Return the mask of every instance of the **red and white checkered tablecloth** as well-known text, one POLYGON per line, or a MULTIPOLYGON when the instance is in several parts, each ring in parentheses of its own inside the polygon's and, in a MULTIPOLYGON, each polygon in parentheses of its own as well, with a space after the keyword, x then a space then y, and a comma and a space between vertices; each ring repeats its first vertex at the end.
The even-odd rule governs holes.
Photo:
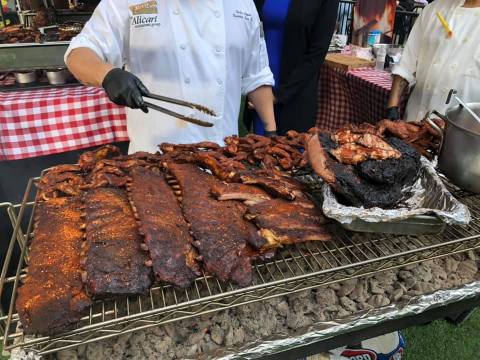
POLYGON ((115 142, 128 140, 125 109, 110 102, 103 89, 79 86, 78 87, 20 91, 0 93, 0 160, 13 160, 52 154, 115 142))
MULTIPOLYGON (((359 69, 346 72, 340 69, 326 66, 322 66, 320 73, 318 100, 318 106, 317 127, 324 130, 333 131, 349 123, 359 124, 365 122, 374 123, 384 118, 391 90, 392 82, 392 78, 389 72, 372 69, 359 69)), ((406 96, 401 106, 401 111, 403 111, 406 101, 406 96)))

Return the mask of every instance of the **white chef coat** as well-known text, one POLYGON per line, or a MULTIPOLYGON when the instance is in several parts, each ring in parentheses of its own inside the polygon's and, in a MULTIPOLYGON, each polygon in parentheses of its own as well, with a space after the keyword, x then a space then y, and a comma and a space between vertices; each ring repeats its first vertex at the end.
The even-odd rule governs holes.
POLYGON ((469 102, 480 102, 480 8, 463 8, 464 0, 436 0, 425 8, 415 24, 405 47, 400 64, 393 69, 393 74, 397 74, 408 81, 411 86, 415 86, 407 105, 405 119, 409 121, 422 120, 430 110, 438 110, 443 114, 447 107, 446 100, 450 89, 457 89, 461 97, 469 102), (445 30, 436 16, 436 12, 440 12, 446 19, 453 31, 453 38, 447 38, 445 30))
POLYGON ((207 140, 222 143, 225 136, 238 133, 238 119, 242 94, 246 94, 263 85, 274 85, 273 75, 268 65, 268 57, 258 14, 252 0, 102 0, 80 34, 72 40, 65 57, 75 48, 86 47, 96 52, 101 58, 117 67, 126 64, 126 69, 138 76, 151 92, 201 104, 213 109, 218 116, 214 118, 190 109, 160 102, 158 104, 178 112, 214 123, 213 128, 204 128, 178 120, 153 110, 146 114, 138 110, 127 109, 128 133, 131 141, 129 152, 144 151, 154 152, 161 142, 188 143, 207 140))

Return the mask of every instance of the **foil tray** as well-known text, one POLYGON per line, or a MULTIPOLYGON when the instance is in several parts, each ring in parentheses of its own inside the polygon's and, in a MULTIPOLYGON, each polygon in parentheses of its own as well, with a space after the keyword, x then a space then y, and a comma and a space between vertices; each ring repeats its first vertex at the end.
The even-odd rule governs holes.
POLYGON ((341 226, 349 231, 369 233, 378 233, 400 235, 436 235, 444 231, 447 225, 465 225, 469 223, 471 218, 468 208, 453 197, 444 184, 429 161, 422 157, 422 166, 419 179, 413 186, 404 189, 405 197, 395 209, 366 208, 348 206, 340 203, 328 184, 316 175, 303 175, 297 178, 307 186, 326 216, 335 221, 341 226))

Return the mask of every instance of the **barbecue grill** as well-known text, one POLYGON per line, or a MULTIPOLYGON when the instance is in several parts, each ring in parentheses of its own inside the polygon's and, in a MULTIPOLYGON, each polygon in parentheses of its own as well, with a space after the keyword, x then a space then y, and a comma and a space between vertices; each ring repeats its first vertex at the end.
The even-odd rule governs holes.
POLYGON ((90 311, 77 325, 75 329, 57 336, 47 337, 24 336, 15 309, 17 290, 27 271, 28 253, 27 245, 32 235, 33 217, 36 205, 36 191, 34 185, 38 178, 31 178, 28 183, 22 203, 16 205, 8 203, 0 205, 6 208, 14 229, 0 279, 0 295, 11 289, 13 293, 9 308, 0 317, 0 326, 4 327, 3 346, 6 351, 19 347, 42 355, 144 329, 271 298, 290 294, 417 263, 480 248, 480 196, 469 193, 447 184, 452 194, 469 207, 473 221, 467 226, 448 227, 441 235, 421 236, 390 236, 383 234, 353 234, 337 226, 333 229, 334 239, 329 242, 314 242, 288 247, 278 252, 276 258, 255 262, 254 267, 254 281, 251 286, 243 288, 221 283, 213 277, 205 275, 199 277, 190 289, 179 290, 165 284, 160 284, 152 288, 147 295, 96 301, 90 311), (17 246, 22 250, 18 264, 12 257, 13 249, 17 246), (7 276, 8 267, 16 268, 15 276, 7 276))

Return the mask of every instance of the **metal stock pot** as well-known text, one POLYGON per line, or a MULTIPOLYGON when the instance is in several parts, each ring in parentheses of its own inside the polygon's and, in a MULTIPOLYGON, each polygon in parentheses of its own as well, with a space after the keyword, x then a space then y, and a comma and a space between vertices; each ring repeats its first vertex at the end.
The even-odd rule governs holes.
POLYGON ((438 160, 438 167, 439 171, 449 178, 455 184, 461 188, 476 193, 480 193, 480 122, 478 122, 468 108, 478 117, 480 117, 480 103, 470 103, 449 108, 444 116, 435 111, 434 113, 445 121, 446 125, 445 130, 441 130, 434 122, 428 119, 429 124, 442 134, 442 142, 438 160))

